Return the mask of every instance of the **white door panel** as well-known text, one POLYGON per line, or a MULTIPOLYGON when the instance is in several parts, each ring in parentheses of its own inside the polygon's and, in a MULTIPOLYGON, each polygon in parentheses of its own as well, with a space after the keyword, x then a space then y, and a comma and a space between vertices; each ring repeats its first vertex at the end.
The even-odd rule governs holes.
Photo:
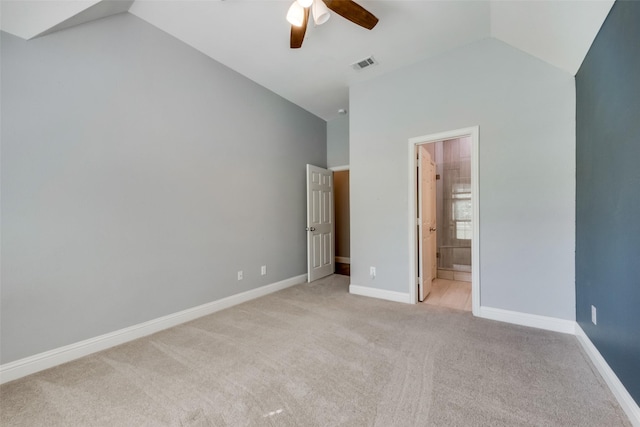
POLYGON ((334 230, 333 181, 333 172, 328 170, 311 165, 307 165, 307 216, 308 262, 308 281, 310 282, 334 273, 334 230))
POLYGON ((419 274, 418 293, 419 301, 423 301, 430 292, 433 279, 435 279, 437 271, 437 263, 436 216, 436 167, 428 151, 424 147, 418 146, 418 162, 419 166, 418 173, 419 245, 419 274))

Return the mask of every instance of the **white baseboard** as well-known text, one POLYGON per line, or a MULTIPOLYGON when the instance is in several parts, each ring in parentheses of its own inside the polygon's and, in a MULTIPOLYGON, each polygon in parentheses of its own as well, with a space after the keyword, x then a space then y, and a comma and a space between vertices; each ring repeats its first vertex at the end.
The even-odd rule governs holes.
POLYGON ((530 314, 500 309, 481 306, 479 312, 478 317, 514 324, 569 334, 575 334, 575 321, 530 314))
POLYGON ((349 289, 349 293, 364 296, 387 300, 397 302, 410 303, 410 296, 408 293, 404 293, 393 291, 385 290, 374 288, 350 284, 349 289))
POLYGON ((631 424, 635 427, 640 427, 640 408, 594 345, 593 344, 577 322, 567 320, 510 311, 487 307, 480 307, 480 313, 479 317, 547 330, 575 335, 580 343, 614 395, 618 402, 629 418, 631 424))
POLYGON ((52 367, 125 343, 219 311, 266 295, 307 281, 307 275, 305 274, 287 279, 201 305, 106 334, 31 356, 12 362, 0 365, 0 384, 8 382, 52 367))
POLYGON ((350 257, 344 257, 336 256, 335 258, 335 262, 339 263, 350 264, 350 257))
POLYGON ((636 427, 640 427, 640 408, 633 398, 628 392, 622 383, 581 327, 576 322, 575 329, 575 334, 578 340, 605 381, 621 406, 629 418, 632 425, 636 427))

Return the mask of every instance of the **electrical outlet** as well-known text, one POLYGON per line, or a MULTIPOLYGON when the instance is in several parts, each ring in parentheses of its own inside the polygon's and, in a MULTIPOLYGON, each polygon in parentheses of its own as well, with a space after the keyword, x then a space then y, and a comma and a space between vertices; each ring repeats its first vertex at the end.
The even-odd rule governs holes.
POLYGON ((370 277, 371 279, 375 279, 376 275, 376 268, 372 266, 370 268, 370 277))
POLYGON ((237 272, 237 279, 238 281, 243 280, 243 271, 241 270, 237 272))
POLYGON ((262 266, 261 267, 261 275, 266 275, 267 273, 267 267, 268 266, 264 265, 262 266))
POLYGON ((591 320, 594 325, 597 325, 597 311, 595 306, 591 305, 591 320))

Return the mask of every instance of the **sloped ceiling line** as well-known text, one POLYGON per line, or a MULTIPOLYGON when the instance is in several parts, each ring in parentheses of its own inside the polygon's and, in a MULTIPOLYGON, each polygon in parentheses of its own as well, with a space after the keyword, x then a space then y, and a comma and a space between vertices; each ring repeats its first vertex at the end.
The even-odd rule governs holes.
POLYGON ((348 86, 369 79, 486 37, 494 37, 569 73, 575 75, 615 0, 577 1, 543 0, 535 1, 427 1, 357 0, 360 4, 379 18, 381 22, 370 32, 334 15, 323 27, 310 26, 302 49, 289 50, 289 26, 284 18, 290 2, 281 0, 246 1, 242 0, 216 1, 144 0, 52 0, 44 1, 0 0, 0 28, 26 40, 115 14, 127 11, 292 102, 326 120, 338 117, 338 109, 348 107, 348 86), (374 54, 380 65, 358 72, 353 70, 349 64, 374 54))

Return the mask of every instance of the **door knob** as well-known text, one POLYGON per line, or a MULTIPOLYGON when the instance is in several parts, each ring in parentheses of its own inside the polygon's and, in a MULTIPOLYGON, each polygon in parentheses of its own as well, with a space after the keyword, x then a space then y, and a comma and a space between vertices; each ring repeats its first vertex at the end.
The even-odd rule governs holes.
POLYGON ((436 228, 434 228, 430 227, 429 231, 431 232, 436 231, 436 228))
POLYGON ((312 232, 316 230, 315 227, 307 227, 306 230, 308 231, 312 231, 312 232))

